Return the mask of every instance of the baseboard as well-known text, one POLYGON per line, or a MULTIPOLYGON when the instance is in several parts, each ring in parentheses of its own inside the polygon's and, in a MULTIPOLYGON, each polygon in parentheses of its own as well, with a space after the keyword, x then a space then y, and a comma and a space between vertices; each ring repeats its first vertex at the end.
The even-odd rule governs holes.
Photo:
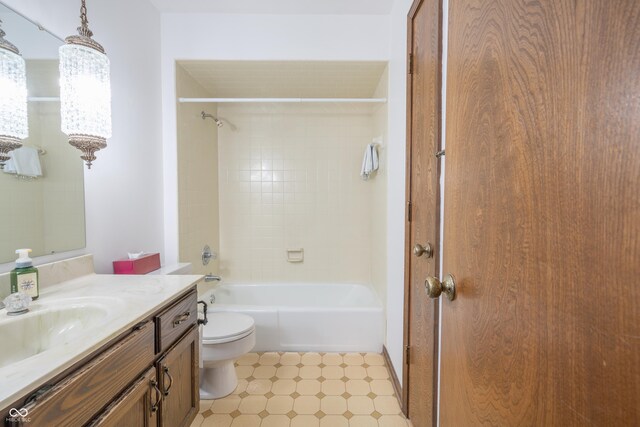
POLYGON ((405 415, 406 417, 406 410, 402 402, 402 388, 386 347, 383 344, 383 353, 382 353, 389 371, 391 377, 391 381, 394 389, 395 394, 398 400, 400 407, 405 415))

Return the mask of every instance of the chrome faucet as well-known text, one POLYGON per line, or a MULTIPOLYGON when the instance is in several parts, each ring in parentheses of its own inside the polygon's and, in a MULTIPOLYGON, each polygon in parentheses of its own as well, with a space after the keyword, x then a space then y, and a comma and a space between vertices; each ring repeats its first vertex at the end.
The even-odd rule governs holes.
POLYGON ((222 280, 222 277, 217 275, 214 275, 210 273, 205 276, 205 282, 209 282, 218 281, 218 282, 222 280))

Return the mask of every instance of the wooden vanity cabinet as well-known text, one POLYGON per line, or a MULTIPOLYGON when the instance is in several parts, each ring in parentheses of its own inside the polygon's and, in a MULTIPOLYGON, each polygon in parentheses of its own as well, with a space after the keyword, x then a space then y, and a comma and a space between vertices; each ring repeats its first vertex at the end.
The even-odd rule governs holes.
POLYGON ((46 385, 29 393, 13 405, 0 411, 7 427, 22 424, 9 421, 8 414, 11 407, 28 409, 30 423, 23 425, 52 426, 130 427, 188 427, 197 414, 199 406, 199 336, 197 322, 197 292, 193 287, 190 291, 160 309, 158 313, 143 321, 131 330, 103 347, 86 360, 82 361, 46 385))
POLYGON ((197 414, 199 406, 199 336, 197 326, 192 326, 187 334, 168 350, 160 360, 140 378, 96 420, 89 427, 188 427, 197 414))

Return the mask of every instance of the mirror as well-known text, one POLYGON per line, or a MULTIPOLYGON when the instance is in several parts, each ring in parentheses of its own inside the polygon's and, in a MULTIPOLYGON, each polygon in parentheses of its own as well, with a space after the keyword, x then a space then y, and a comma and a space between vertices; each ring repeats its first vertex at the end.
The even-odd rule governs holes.
POLYGON ((67 136, 61 131, 60 120, 58 50, 63 41, 0 3, 0 18, 6 39, 17 47, 26 62, 28 98, 29 137, 21 142, 27 149, 17 155, 12 152, 12 164, 0 173, 0 263, 15 261, 15 250, 19 248, 31 248, 33 257, 79 249, 85 247, 85 224, 83 163, 79 161, 77 151, 69 145, 67 136))

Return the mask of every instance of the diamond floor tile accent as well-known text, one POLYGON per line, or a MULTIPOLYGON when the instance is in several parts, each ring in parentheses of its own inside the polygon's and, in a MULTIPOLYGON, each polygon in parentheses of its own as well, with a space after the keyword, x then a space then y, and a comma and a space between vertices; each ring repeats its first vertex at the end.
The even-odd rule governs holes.
POLYGON ((247 354, 239 359, 235 365, 239 380, 237 389, 229 396, 211 401, 201 400, 200 410, 191 427, 228 427, 241 426, 264 427, 380 427, 393 426, 412 427, 401 413, 400 406, 394 393, 388 369, 385 365, 383 356, 375 353, 309 353, 261 352, 247 354))

